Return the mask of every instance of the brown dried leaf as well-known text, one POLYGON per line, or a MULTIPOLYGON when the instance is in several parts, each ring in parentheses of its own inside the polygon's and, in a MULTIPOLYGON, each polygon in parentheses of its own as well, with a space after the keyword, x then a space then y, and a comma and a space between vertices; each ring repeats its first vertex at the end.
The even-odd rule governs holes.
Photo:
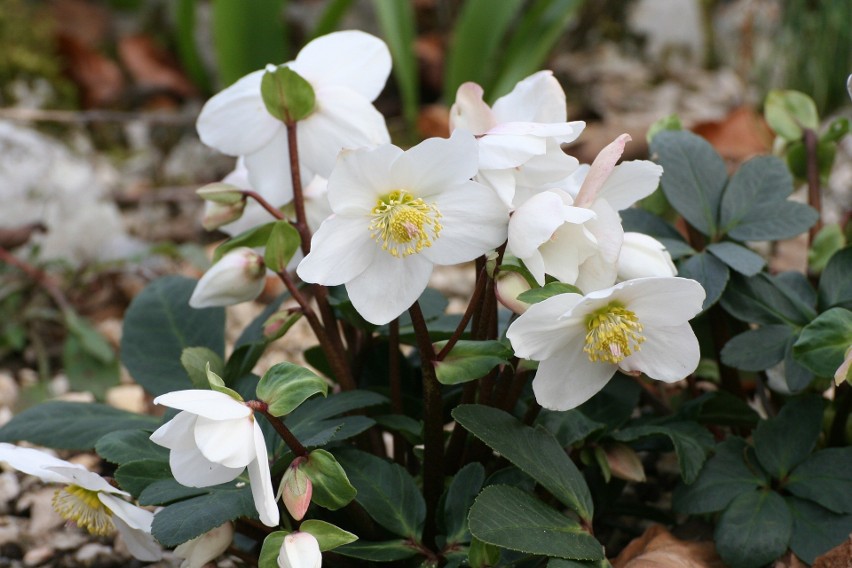
POLYGON ((28 242, 35 233, 42 233, 47 230, 46 226, 39 222, 11 228, 6 228, 0 227, 0 247, 8 250, 12 250, 28 242))
POLYGON ((196 93, 196 89, 179 68, 177 64, 168 52, 156 44, 150 37, 143 35, 131 35, 120 38, 118 45, 118 53, 121 62, 127 70, 136 85, 147 89, 167 91, 184 98, 192 96, 196 93))
POLYGON ((440 137, 445 138, 449 136, 449 110, 445 106, 436 104, 434 105, 428 105, 422 108, 417 119, 417 129, 424 138, 431 137, 440 137))
POLYGON ((753 156, 768 153, 772 147, 773 136, 762 116, 750 107, 744 106, 736 109, 729 114, 721 121, 700 123, 691 128, 694 132, 708 140, 725 159, 735 163, 740 163, 753 156))
POLYGON ((58 38, 60 52, 65 60, 68 73, 71 78, 80 89, 82 97, 83 106, 88 108, 109 106, 120 98, 124 90, 124 78, 120 69, 116 63, 74 36, 61 33, 58 38))
POLYGON ((713 543, 705 541, 683 541, 676 538, 662 525, 651 525, 642 536, 631 541, 625 549, 612 562, 613 568, 725 568, 724 564, 718 556, 713 543))
POLYGON ((109 34, 111 26, 111 19, 109 10, 103 4, 82 0, 51 0, 48 9, 58 33, 63 36, 72 37, 86 46, 93 49, 103 44, 109 34))

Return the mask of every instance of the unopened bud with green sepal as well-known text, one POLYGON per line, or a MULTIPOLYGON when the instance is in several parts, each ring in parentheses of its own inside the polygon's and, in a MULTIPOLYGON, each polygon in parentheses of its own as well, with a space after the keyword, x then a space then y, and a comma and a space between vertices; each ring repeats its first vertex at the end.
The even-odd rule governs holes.
POLYGON ((302 317, 303 313, 299 312, 291 313, 287 311, 279 311, 268 318, 264 323, 262 328, 264 337, 267 341, 273 341, 283 337, 296 322, 302 317))
POLYGON ((310 452, 306 463, 300 467, 311 481, 313 489, 312 501, 321 507, 331 510, 336 510, 346 505, 353 500, 357 492, 350 482, 345 472, 333 455, 323 449, 317 449, 310 452))
POLYGON ((302 469, 307 460, 305 456, 299 456, 292 462, 283 475, 281 483, 279 487, 278 495, 282 500, 289 513, 294 519, 298 521, 302 519, 306 513, 311 501, 312 491, 312 483, 302 469))

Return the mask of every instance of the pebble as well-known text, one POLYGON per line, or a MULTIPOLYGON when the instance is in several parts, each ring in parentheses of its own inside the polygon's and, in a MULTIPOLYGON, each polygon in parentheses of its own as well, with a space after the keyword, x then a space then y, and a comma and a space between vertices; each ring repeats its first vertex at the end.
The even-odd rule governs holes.
POLYGON ((0 511, 4 511, 6 508, 6 504, 16 499, 20 494, 20 485, 17 476, 14 472, 9 471, 7 472, 0 473, 0 511))
POLYGON ((62 525, 64 521, 56 512, 53 507, 51 502, 56 490, 55 488, 50 487, 26 493, 18 500, 17 507, 18 513, 29 509, 30 513, 30 522, 27 530, 27 534, 36 537, 46 532, 54 529, 62 525))
POLYGON ((98 565, 112 558, 114 554, 111 547, 98 543, 93 542, 83 545, 75 554, 74 559, 83 566, 91 566, 98 565))
POLYGON ((54 551, 51 547, 45 546, 34 548, 28 551, 24 554, 23 561, 25 566, 38 566, 47 563, 54 555, 54 551))
POLYGON ((13 376, 7 372, 0 372, 0 406, 10 408, 14 406, 17 401, 19 392, 19 388, 13 376))
POLYGON ((119 409, 137 413, 144 413, 147 409, 147 405, 144 391, 142 387, 136 384, 126 384, 113 387, 108 390, 106 394, 106 402, 111 406, 119 409))

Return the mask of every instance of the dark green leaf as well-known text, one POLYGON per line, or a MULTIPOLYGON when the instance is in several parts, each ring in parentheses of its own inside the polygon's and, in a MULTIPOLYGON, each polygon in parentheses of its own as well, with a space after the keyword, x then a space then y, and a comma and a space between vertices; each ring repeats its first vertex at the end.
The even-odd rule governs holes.
POLYGON ((675 492, 673 506, 678 512, 692 514, 704 514, 722 510, 735 498, 743 494, 754 493, 758 487, 766 483, 765 479, 746 464, 747 448, 745 441, 740 438, 731 437, 717 446, 715 455, 708 460, 695 482, 690 485, 680 485, 675 492))
POLYGON ((784 359, 787 344, 793 335, 793 331, 788 325, 767 325, 744 332, 734 337, 727 342, 721 352, 721 358, 723 363, 728 366, 747 371, 762 371, 780 362, 784 359))
POLYGON ((603 548, 595 538, 583 530, 579 523, 546 506, 531 495, 516 488, 502 485, 493 485, 484 489, 471 508, 469 518, 471 534, 481 541, 501 547, 531 554, 571 559, 594 560, 603 558, 603 548))
POLYGON ((143 459, 149 459, 167 462, 169 450, 156 444, 149 439, 151 434, 150 430, 131 429, 113 431, 100 438, 95 445, 95 450, 100 457, 115 464, 124 464, 128 462, 143 459))
POLYGON ((138 498, 140 505, 149 506, 155 505, 156 506, 166 505, 173 502, 209 493, 214 489, 209 487, 203 488, 195 488, 187 487, 182 485, 172 478, 168 478, 155 481, 147 486, 141 493, 138 498))
POLYGON ((257 386, 256 392, 258 398, 269 405, 268 412, 274 416, 282 416, 290 413, 304 401, 315 394, 327 395, 328 384, 321 378, 306 368, 287 362, 282 362, 271 367, 263 376, 257 386))
POLYGON ((159 423, 156 417, 131 413, 101 404, 58 401, 50 401, 30 408, 17 415, 0 429, 0 442, 27 441, 34 444, 59 449, 87 450, 94 448, 97 441, 105 435, 117 430, 134 429, 155 429, 159 423))
POLYGON ((852 447, 829 448, 816 452, 795 468, 788 478, 784 487, 790 492, 799 497, 813 501, 836 513, 852 513, 852 447))
POLYGON ((765 259, 753 251, 741 245, 728 241, 723 242, 712 243, 707 246, 707 250, 726 264, 731 268, 746 276, 752 276, 760 272, 763 267, 766 263, 765 259))
POLYGON ((593 506, 588 487, 579 471, 556 439, 546 430, 527 427, 514 417, 498 409, 479 405, 460 405, 451 412, 458 423, 508 460, 531 476, 563 503, 575 511, 584 520, 592 520, 593 506))
POLYGON ((822 310, 837 306, 852 310, 852 246, 847 246, 836 253, 830 258, 821 276, 819 286, 819 305, 822 310))
POLYGON ((832 223, 824 226, 817 234, 814 239, 808 252, 808 261, 809 271, 813 273, 818 274, 822 272, 830 258, 846 245, 846 239, 840 224, 836 223, 832 223))
POLYGON ((813 563, 816 558, 844 542, 852 532, 852 515, 848 514, 842 515, 831 512, 813 503, 792 497, 787 497, 786 501, 793 515, 793 526, 790 547, 797 556, 809 564, 813 563))
POLYGON ((542 301, 555 295, 567 293, 582 294, 581 290, 575 286, 560 282, 550 282, 541 287, 530 289, 518 295, 517 299, 528 304, 534 304, 542 301))
MULTIPOLYGON (((472 341, 460 340, 453 347, 444 359, 435 363, 436 374, 439 382, 448 385, 453 385, 471 381, 483 377, 496 366, 507 363, 513 354, 511 349, 499 341, 493 340, 472 341)), ((437 342, 435 346, 436 351, 440 351, 447 342, 437 342)))
POLYGON ((307 401, 297 409, 287 416, 286 424, 292 429, 298 428, 307 423, 322 420, 360 409, 387 403, 388 399, 381 394, 365 390, 355 390, 337 393, 330 395, 326 398, 316 398, 307 401))
POLYGON ((465 543, 470 542, 470 535, 468 527, 468 512, 476 497, 482 488, 485 478, 484 467, 478 463, 470 463, 461 469, 454 477, 447 491, 444 501, 444 524, 446 528, 447 543, 465 543))
POLYGON ((404 537, 418 539, 422 530, 426 512, 425 502, 413 479, 403 467, 369 454, 352 449, 338 451, 337 457, 349 477, 350 482, 357 490, 356 500, 375 521, 393 533, 404 537))
POLYGON ((735 498, 721 516, 715 531, 715 541, 720 557, 732 568, 752 568, 765 565, 779 557, 786 551, 792 534, 793 519, 789 508, 782 497, 773 491, 764 490, 745 493, 735 498))
POLYGON ((852 344, 852 311, 838 307, 825 311, 803 329, 798 339, 793 346, 793 354, 796 360, 817 375, 825 377, 832 377, 844 360, 846 351, 852 344))
MULTIPOLYGON (((295 71, 283 64, 272 69, 268 65, 262 77, 260 90, 263 101, 269 114, 284 122, 294 122, 305 119, 312 113, 316 105, 316 99, 314 90, 310 83, 295 71)), ((275 254, 273 259, 277 266, 281 266, 283 255, 275 254)), ((288 248, 292 245, 285 242, 280 242, 281 248, 288 248)), ((275 227, 282 227, 282 222, 275 222, 275 227)))
POLYGON ((776 240, 791 238, 809 229, 819 218, 818 212, 808 205, 792 201, 785 200, 762 204, 740 220, 738 225, 729 231, 728 236, 741 241, 776 240))
POLYGON ((787 343, 783 365, 784 377, 784 381, 790 393, 798 393, 808 388, 814 378, 814 374, 795 359, 793 355, 793 346, 798 337, 792 336, 787 343))
POLYGON ((716 234, 718 226, 717 222, 722 194, 727 178, 726 167, 721 157, 706 140, 688 131, 664 131, 656 135, 651 144, 651 151, 665 170, 660 181, 666 197, 674 208, 693 226, 707 236, 712 236, 716 234))
POLYGON ((371 542, 360 540, 337 548, 334 552, 342 555, 374 562, 392 562, 401 560, 415 556, 419 552, 406 540, 401 539, 397 540, 378 542, 371 542))
POLYGON ((209 364, 210 370, 220 376, 224 374, 224 364, 221 357, 216 353, 205 347, 187 347, 182 352, 180 360, 182 365, 186 371, 194 388, 199 389, 209 389, 210 387, 207 375, 207 365, 209 364))
POLYGON ((301 241, 298 231, 293 227, 289 221, 283 220, 275 223, 266 244, 264 255, 264 261, 267 267, 274 272, 279 272, 285 269, 295 253, 299 248, 301 241))
POLYGON ((786 271, 775 274, 773 279, 781 288, 786 290, 811 309, 815 309, 817 302, 817 292, 804 274, 796 271, 786 271))
POLYGON ((578 409, 556 412, 543 409, 535 422, 554 435, 563 447, 567 447, 585 439, 589 436, 606 428, 606 424, 592 420, 578 409))
POLYGON ((793 290, 783 281, 764 273, 747 278, 735 274, 721 300, 721 304, 725 310, 738 319, 749 323, 770 324, 785 324, 795 327, 804 326, 817 316, 813 309, 801 300, 797 292, 793 290))
POLYGON ((309 533, 317 539, 322 552, 334 549, 338 547, 358 540, 357 536, 336 526, 324 521, 314 519, 310 519, 301 523, 299 530, 309 533))
POLYGON ((637 383, 621 374, 617 373, 600 392, 578 408, 581 412, 594 421, 607 425, 609 429, 614 429, 620 426, 629 419, 634 410, 638 405, 641 389, 637 383))
POLYGON ((756 412, 743 400, 725 391, 707 392, 696 399, 687 402, 679 409, 679 414, 685 418, 694 419, 700 423, 733 426, 753 427, 760 419, 756 412))
POLYGON ((83 341, 77 335, 69 334, 66 338, 63 346, 62 357, 63 366, 71 387, 76 392, 90 392, 99 400, 103 400, 108 389, 119 384, 120 376, 120 370, 118 361, 114 354, 111 359, 105 362, 84 346, 83 341))
POLYGON ((115 477, 122 489, 137 497, 150 485, 157 481, 172 478, 171 470, 168 462, 160 459, 142 459, 128 462, 118 467, 115 472, 115 477))
POLYGON ((825 401, 818 397, 811 396, 790 400, 773 419, 759 423, 753 437, 757 457, 764 469, 778 479, 782 479, 797 465, 806 459, 814 447, 822 427, 822 417, 825 401))
POLYGON ((706 295, 703 305, 704 311, 716 302, 724 292, 730 276, 730 272, 727 266, 714 256, 704 251, 688 258, 679 265, 678 275, 682 277, 694 279, 699 282, 706 291, 706 295))
POLYGON ((278 568, 278 558, 284 539, 291 531, 276 531, 267 535, 264 539, 258 560, 258 568, 278 568))
POLYGON ((227 86, 246 74, 261 68, 268 63, 278 63, 287 60, 287 29, 284 25, 284 12, 285 0, 254 0, 248 5, 242 0, 214 0, 212 7, 212 20, 213 42, 220 81, 227 86))
POLYGON ((624 428, 611 436, 615 439, 626 442, 633 441, 648 436, 665 436, 670 439, 677 455, 682 477, 685 483, 689 484, 695 481, 706 459, 708 453, 713 447, 713 438, 709 431, 694 422, 682 421, 656 425, 643 425, 624 428))
POLYGON ((273 221, 265 224, 254 227, 229 239, 218 246, 214 251, 213 262, 217 262, 227 253, 236 248, 241 247, 257 248, 265 246, 273 229, 277 222, 273 221))
POLYGON ((159 395, 176 390, 193 388, 180 361, 182 353, 186 347, 206 347, 221 356, 224 351, 224 334, 225 314, 223 308, 193 309, 187 304, 197 282, 180 276, 166 276, 151 283, 133 300, 125 314, 121 344, 121 359, 133 378, 152 395, 159 395))

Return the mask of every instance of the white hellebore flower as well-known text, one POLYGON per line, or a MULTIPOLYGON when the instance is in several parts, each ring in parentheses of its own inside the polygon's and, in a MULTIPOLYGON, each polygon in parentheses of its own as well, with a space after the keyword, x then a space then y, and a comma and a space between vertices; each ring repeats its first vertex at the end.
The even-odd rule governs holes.
POLYGON ((477 144, 470 132, 456 131, 450 139, 431 138, 406 151, 389 144, 342 154, 328 182, 328 197, 334 215, 328 218, 313 237, 311 251, 296 270, 303 281, 331 286, 344 284, 355 308, 367 320, 376 324, 387 323, 409 308, 425 289, 434 265, 452 265, 472 260, 503 243, 506 237, 508 209, 489 188, 470 180, 477 170, 477 144))
POLYGON ((543 407, 554 410, 565 410, 577 407, 602 389, 618 369, 631 374, 643 372, 651 378, 667 382, 679 381, 696 370, 699 360, 699 345, 688 321, 701 311, 705 292, 699 283, 690 279, 653 277, 631 280, 581 296, 577 294, 559 294, 529 307, 508 329, 507 334, 518 357, 541 361, 532 385, 536 399, 543 407))
POLYGON ((677 270, 668 251, 662 243, 650 236, 635 232, 625 232, 617 263, 618 277, 620 281, 653 276, 662 277, 671 277, 677 275, 677 270))
MULTIPOLYGON (((379 38, 355 30, 331 33, 309 42, 287 66, 309 82, 314 90, 316 103, 313 113, 298 122, 297 131, 300 163, 313 173, 328 177, 340 150, 390 142, 389 134, 383 117, 372 105, 384 86, 391 69, 391 58, 387 47, 379 38)), ((263 194, 285 191, 288 202, 292 198, 286 126, 268 112, 261 96, 260 85, 265 70, 259 70, 244 77, 209 100, 203 108, 197 122, 198 134, 204 143, 224 153, 235 156, 244 156, 252 187, 263 194)))
POLYGON ((219 557, 231 544, 234 534, 234 527, 229 521, 207 532, 176 547, 174 551, 175 555, 183 559, 180 568, 202 568, 208 563, 219 557))
POLYGON ((300 532, 296 531, 285 536, 278 556, 277 561, 279 568, 320 568, 322 563, 321 551, 317 540, 314 536, 307 532, 300 532))
POLYGON ((231 305, 255 299, 262 292, 265 282, 266 271, 263 259, 258 253, 247 247, 238 247, 228 252, 204 274, 197 284, 189 301, 189 305, 194 308, 201 308, 231 305))
POLYGON ((18 447, 7 443, 0 443, 0 461, 26 474, 35 476, 48 483, 60 483, 66 485, 56 491, 52 501, 54 509, 66 520, 96 535, 105 536, 117 530, 123 539, 131 555, 140 560, 148 562, 159 560, 162 556, 162 550, 150 534, 154 514, 128 502, 123 498, 130 498, 129 494, 114 487, 99 475, 89 471, 81 465, 68 462, 34 449, 18 447))
POLYGON ((170 449, 169 462, 173 476, 181 484, 190 487, 209 487, 234 480, 247 468, 255 506, 263 523, 268 526, 278 526, 279 514, 272 485, 267 452, 263 434, 251 408, 244 403, 218 391, 190 389, 168 393, 154 398, 154 403, 181 410, 176 416, 153 433, 150 438, 156 443, 170 449))
POLYGON ((578 166, 577 160, 562 151, 560 144, 571 142, 577 138, 585 126, 583 121, 567 122, 566 98, 563 89, 550 71, 540 71, 520 81, 510 93, 499 98, 491 108, 483 100, 483 89, 475 83, 465 83, 459 87, 455 102, 450 111, 450 130, 461 129, 470 131, 478 137, 479 153, 479 171, 475 179, 493 188, 509 207, 513 204, 516 185, 536 186, 560 180, 571 174, 578 166))

